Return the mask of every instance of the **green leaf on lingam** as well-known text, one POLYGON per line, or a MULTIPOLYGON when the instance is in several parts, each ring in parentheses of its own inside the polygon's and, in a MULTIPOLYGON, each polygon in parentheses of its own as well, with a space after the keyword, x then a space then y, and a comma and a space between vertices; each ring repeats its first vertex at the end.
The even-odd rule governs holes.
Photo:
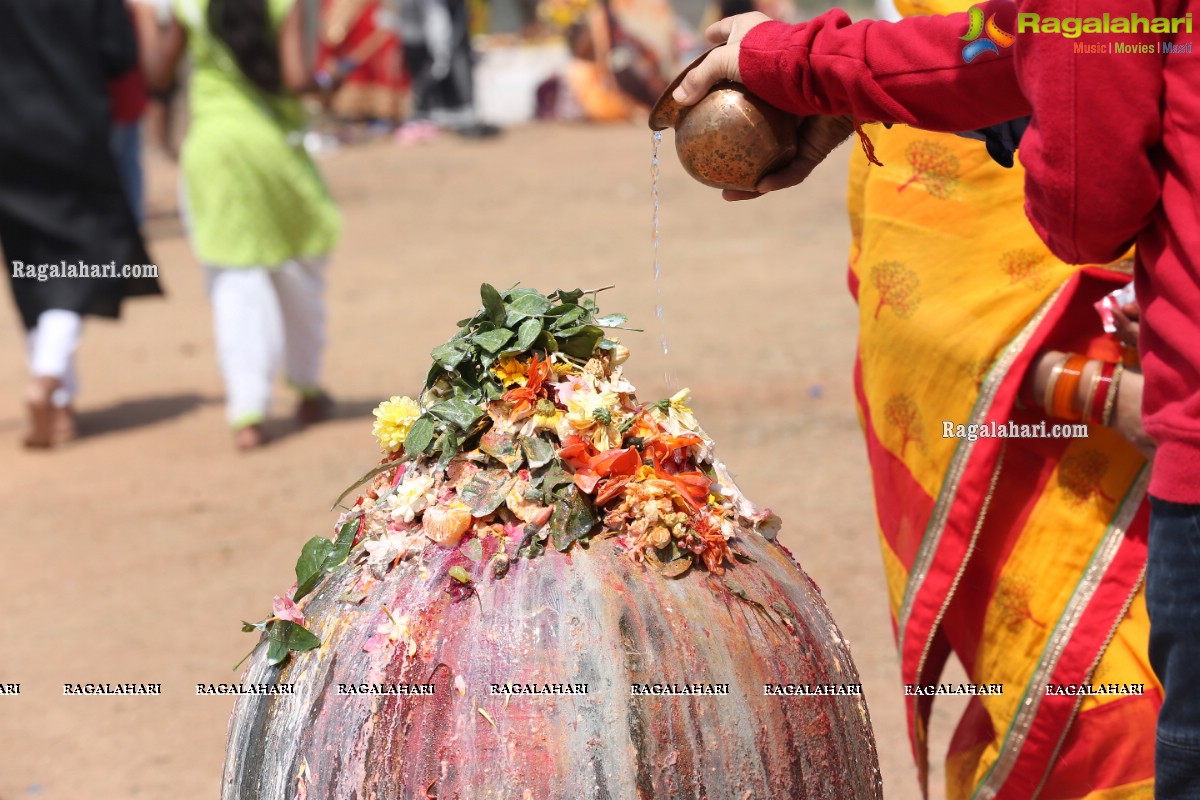
POLYGON ((552 544, 559 551, 565 551, 575 542, 587 536, 596 525, 597 519, 590 504, 582 493, 573 485, 558 494, 549 523, 552 544))
POLYGON ((461 363, 466 356, 468 351, 466 344, 460 341, 451 341, 438 347, 431 351, 431 355, 437 365, 446 369, 454 369, 461 363))
POLYGON ((534 485, 539 487, 547 494, 551 493, 560 486, 573 483, 573 476, 567 472, 561 461, 555 458, 549 464, 545 471, 533 481, 534 485))
POLYGON ((477 334, 473 338, 473 342, 488 353, 494 354, 500 351, 514 336, 513 332, 504 328, 498 329, 477 334))
POLYGON ((588 324, 569 336, 564 332, 559 334, 561 341, 559 346, 562 351, 568 355, 583 359, 590 358, 598 343, 604 338, 603 329, 588 324))
POLYGON ((530 468, 539 468, 549 463, 554 457, 555 449, 547 440, 536 436, 521 439, 521 447, 530 468))
POLYGON ((334 550, 330 559, 337 565, 343 563, 348 556, 355 537, 361 525, 362 519, 360 517, 349 521, 341 526, 334 544, 334 550))
POLYGON ((327 568, 335 550, 334 542, 326 538, 318 536, 311 539, 303 546, 301 554, 296 563, 295 570, 297 581, 297 589, 292 599, 297 600, 309 594, 326 574, 327 568))
POLYGON ((475 518, 482 518, 492 513, 503 504, 516 479, 505 470, 494 469, 477 471, 467 482, 459 488, 459 499, 468 506, 475 518))
POLYGON ((554 293, 559 303, 566 304, 577 304, 584 294, 583 290, 578 288, 573 290, 565 290, 559 289, 554 293))
POLYGON ((534 290, 513 290, 511 298, 507 304, 508 312, 507 321, 512 322, 514 318, 518 320, 543 315, 552 307, 552 303, 544 296, 534 290))
POLYGON ((512 435, 492 429, 482 436, 480 442, 480 450, 498 460, 506 466, 510 472, 516 472, 521 466, 523 459, 522 453, 517 444, 516 440, 512 435))
POLYGON ((448 422, 464 431, 468 430, 484 412, 478 406, 464 399, 454 397, 430 408, 430 413, 448 422))
MULTIPOLYGON (((489 320, 498 326, 503 326, 507 313, 504 301, 500 294, 492 285, 485 283, 481 285, 481 296, 484 308, 484 312, 489 320)), ((467 320, 468 325, 472 320, 467 320)))
POLYGON ((539 337, 543 330, 543 322, 537 318, 528 318, 523 321, 518 329, 516 342, 512 347, 505 351, 505 355, 516 355, 527 351, 539 337))
POLYGON ((615 313, 596 318, 593 324, 603 327, 617 327, 625 324, 628 319, 625 314, 615 313))
POLYGON ((435 432, 434 420, 427 414, 417 419, 411 427, 404 442, 404 450, 407 455, 414 458, 427 450, 432 442, 435 432))
POLYGON ((308 651, 319 647, 321 643, 319 638, 301 626, 293 622, 285 620, 278 620, 270 624, 267 633, 268 642, 267 661, 272 666, 282 663, 287 657, 290 651, 308 651))

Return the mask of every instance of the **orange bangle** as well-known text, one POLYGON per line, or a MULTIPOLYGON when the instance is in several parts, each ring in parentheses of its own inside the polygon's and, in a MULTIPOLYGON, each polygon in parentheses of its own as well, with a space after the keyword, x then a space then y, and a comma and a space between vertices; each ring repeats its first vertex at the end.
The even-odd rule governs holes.
POLYGON ((1081 418, 1075 408, 1075 401, 1083 369, 1088 360, 1085 355, 1073 354, 1067 358, 1054 389, 1051 408, 1047 411, 1051 417, 1073 421, 1077 421, 1081 418))
POLYGON ((1056 386, 1065 364, 1070 355, 1063 357, 1054 364, 1048 377, 1042 400, 1042 408, 1047 417, 1050 415, 1050 410, 1053 404, 1053 398, 1056 386))

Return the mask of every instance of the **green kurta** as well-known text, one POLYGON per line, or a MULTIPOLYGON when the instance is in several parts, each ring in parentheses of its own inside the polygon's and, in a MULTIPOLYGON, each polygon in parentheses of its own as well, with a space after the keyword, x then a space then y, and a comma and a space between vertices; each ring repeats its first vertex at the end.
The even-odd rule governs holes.
MULTIPOLYGON (((291 95, 269 96, 245 78, 227 48, 210 31, 206 22, 208 0, 175 0, 175 12, 187 31, 192 70, 189 92, 190 125, 181 155, 193 244, 202 263, 216 267, 278 267, 287 260, 329 254, 340 236, 341 218, 317 169, 302 143, 303 113, 298 99, 291 95)), ((295 0, 268 0, 270 15, 276 29, 294 5, 295 0)))

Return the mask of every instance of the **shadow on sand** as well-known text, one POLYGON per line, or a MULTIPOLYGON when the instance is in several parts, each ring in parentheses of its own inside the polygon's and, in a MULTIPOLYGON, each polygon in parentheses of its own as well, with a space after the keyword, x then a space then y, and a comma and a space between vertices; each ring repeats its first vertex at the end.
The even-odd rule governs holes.
MULTIPOLYGON (((371 412, 380 404, 378 399, 335 399, 329 418, 320 424, 350 420, 372 419, 371 412)), ((268 439, 265 446, 270 446, 294 435, 302 433, 306 428, 299 425, 290 417, 269 418, 264 424, 264 430, 268 439)))
POLYGON ((81 410, 77 416, 77 424, 80 438, 104 435, 154 425, 192 412, 205 405, 220 403, 220 397, 206 397, 192 392, 159 397, 125 400, 106 407, 81 410))

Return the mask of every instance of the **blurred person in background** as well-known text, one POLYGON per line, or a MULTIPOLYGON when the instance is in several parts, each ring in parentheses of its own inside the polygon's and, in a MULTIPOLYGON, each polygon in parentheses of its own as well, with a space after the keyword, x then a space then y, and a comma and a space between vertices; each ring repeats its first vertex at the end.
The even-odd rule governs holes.
POLYGON ((139 55, 138 64, 120 76, 109 81, 108 88, 113 116, 113 128, 112 145, 123 187, 139 223, 144 220, 143 117, 149 106, 150 98, 145 79, 147 52, 157 39, 156 30, 160 19, 169 14, 170 0, 125 0, 133 22, 139 55))
MULTIPOLYGON (((538 118, 543 119, 578 120, 601 122, 624 121, 647 114, 667 84, 662 56, 625 26, 621 17, 608 2, 580 2, 576 0, 550 0, 540 10, 541 17, 551 25, 565 26, 564 36, 572 58, 562 74, 550 78, 537 88, 538 118)), ((661 17, 661 33, 675 33, 674 17, 661 17)), ((667 69, 674 65, 673 35, 667 50, 667 69)), ((641 14, 644 28, 646 18, 655 19, 654 13, 641 14)), ((651 12, 658 7, 652 2, 651 12)))
POLYGON ((213 309, 216 346, 227 395, 227 415, 238 449, 249 450, 266 443, 263 425, 268 411, 274 375, 281 357, 288 382, 300 395, 295 418, 302 426, 326 419, 332 403, 321 387, 320 374, 325 338, 325 267, 341 232, 340 216, 317 169, 303 145, 304 117, 297 94, 334 88, 342 76, 325 72, 313 74, 303 60, 303 4, 294 0, 176 0, 172 20, 150 60, 150 83, 161 88, 171 80, 186 48, 191 60, 190 124, 181 153, 185 209, 191 243, 203 268, 213 309))
POLYGON ((440 128, 448 129, 467 137, 489 137, 500 133, 497 127, 479 120, 475 111, 474 74, 475 57, 471 46, 469 10, 466 0, 398 0, 398 16, 405 65, 411 80, 411 119, 399 131, 399 141, 406 142, 428 138, 440 128))
POLYGON ((15 298, 26 333, 31 381, 26 394, 29 423, 25 446, 43 448, 73 438, 76 432, 72 405, 78 389, 75 362, 85 314, 117 318, 124 297, 162 293, 155 278, 91 277, 93 267, 109 264, 118 274, 124 267, 150 263, 130 204, 124 193, 112 149, 112 112, 105 84, 137 66, 137 51, 133 26, 123 0, 0 0, 0 143, 0 237, 15 298), (51 277, 27 272, 48 265, 86 271, 89 277, 51 277))
POLYGON ((340 120, 365 123, 372 129, 390 132, 403 118, 408 79, 401 60, 398 14, 384 7, 382 0, 325 0, 322 7, 318 44, 318 68, 328 71, 340 69, 346 78, 331 100, 332 111, 340 120))

